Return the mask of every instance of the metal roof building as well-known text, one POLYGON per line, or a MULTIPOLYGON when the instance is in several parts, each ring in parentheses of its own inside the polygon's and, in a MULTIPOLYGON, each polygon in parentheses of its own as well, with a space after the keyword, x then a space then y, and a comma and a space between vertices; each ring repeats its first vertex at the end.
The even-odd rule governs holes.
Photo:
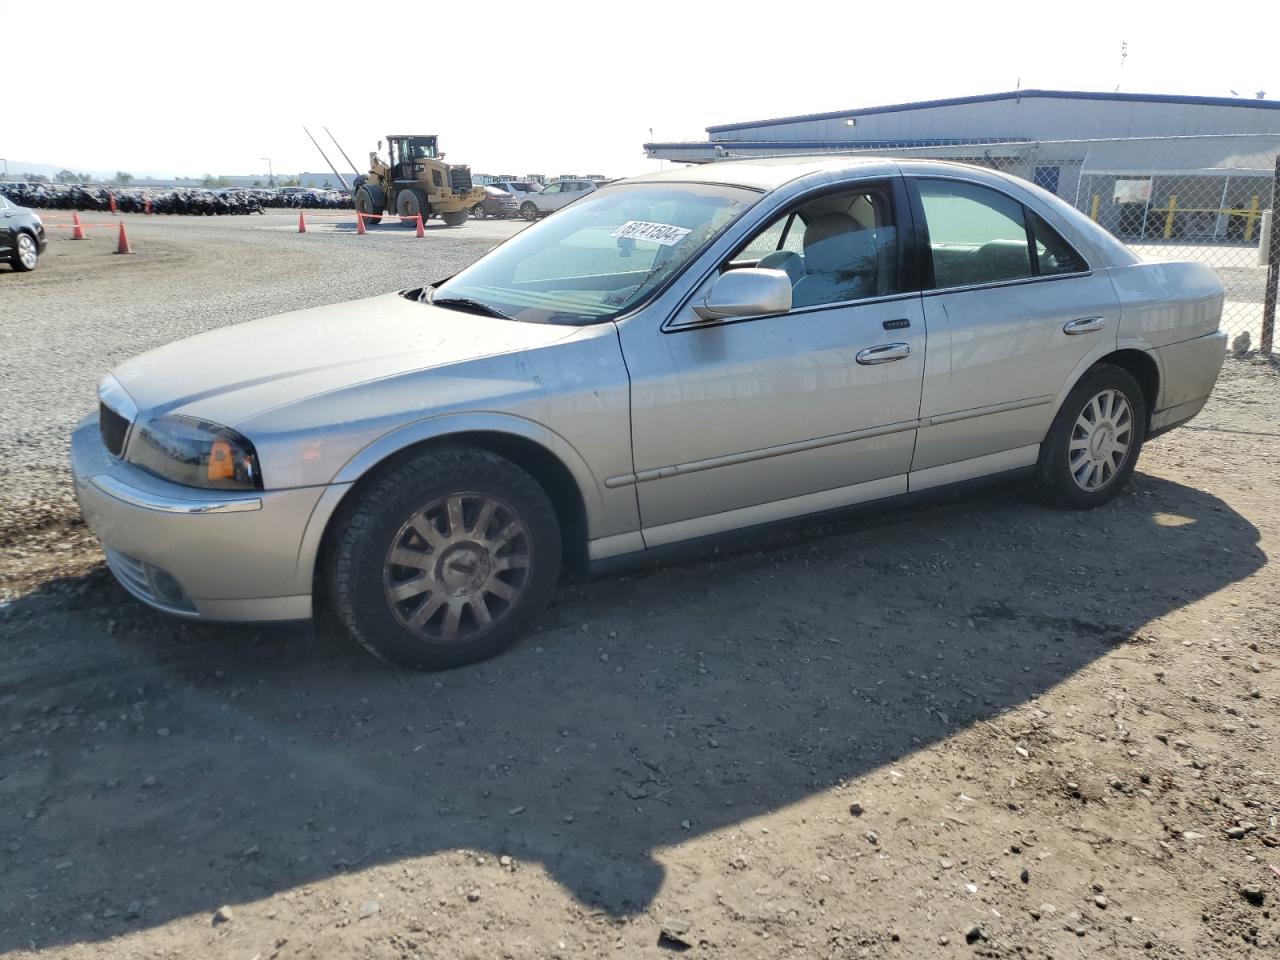
POLYGON ((1280 102, 1256 99, 1036 90, 1017 91, 709 126, 707 141, 645 143, 647 156, 690 164, 745 158, 810 154, 867 154, 951 159, 995 168, 1031 180, 1089 213, 1097 222, 1128 239, 1204 239, 1248 244, 1256 239, 1261 210, 1271 205, 1271 177, 1280 149, 1280 102))
POLYGON ((781 152, 814 152, 954 146, 1058 140, 1093 140, 1123 138, 1158 138, 1215 134, 1280 134, 1280 102, 1232 98, 1035 90, 1016 91, 709 126, 707 141, 646 143, 648 156, 686 162, 708 162, 732 156, 775 155, 781 152))

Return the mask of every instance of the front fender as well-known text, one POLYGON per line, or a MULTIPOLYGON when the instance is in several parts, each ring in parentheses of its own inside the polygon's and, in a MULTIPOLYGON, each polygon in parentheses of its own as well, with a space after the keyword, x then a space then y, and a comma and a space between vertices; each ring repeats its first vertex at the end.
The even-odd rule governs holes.
POLYGON ((396 428, 370 443, 348 460, 332 479, 312 511, 299 547, 296 568, 296 579, 299 593, 310 594, 321 542, 332 518, 342 500, 358 480, 392 455, 422 442, 475 432, 500 433, 519 437, 537 443, 558 458, 570 472, 582 496, 589 533, 606 527, 601 492, 595 478, 581 454, 563 437, 541 424, 512 414, 493 411, 472 411, 430 417, 396 428))
POLYGON ((603 506, 599 486, 585 459, 566 439, 546 426, 524 417, 498 411, 469 411, 426 418, 397 428, 373 441, 353 456, 332 479, 331 484, 352 484, 388 457, 406 448, 425 441, 471 432, 488 432, 509 434, 538 443, 558 458, 572 475, 583 498, 589 529, 599 529, 603 516, 603 506))

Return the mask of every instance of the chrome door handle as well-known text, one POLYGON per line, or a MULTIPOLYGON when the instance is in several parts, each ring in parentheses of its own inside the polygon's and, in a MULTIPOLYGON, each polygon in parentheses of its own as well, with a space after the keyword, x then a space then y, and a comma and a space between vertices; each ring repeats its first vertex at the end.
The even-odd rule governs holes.
POLYGON ((856 355, 856 362, 863 365, 871 365, 889 362, 905 358, 910 354, 910 345, 903 343, 893 343, 873 347, 861 350, 856 355))
POLYGON ((1079 335, 1096 331, 1105 327, 1107 321, 1102 317, 1082 318, 1067 322, 1063 327, 1063 332, 1068 335, 1079 335))

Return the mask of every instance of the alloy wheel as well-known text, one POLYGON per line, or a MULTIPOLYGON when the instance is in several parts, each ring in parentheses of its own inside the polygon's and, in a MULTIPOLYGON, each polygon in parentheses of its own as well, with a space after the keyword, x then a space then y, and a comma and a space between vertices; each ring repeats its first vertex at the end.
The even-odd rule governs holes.
POLYGON ((1128 400, 1122 392, 1114 389, 1105 389, 1088 401, 1078 416, 1072 430, 1068 454, 1069 469, 1076 485, 1085 492, 1095 492, 1107 486, 1121 470, 1131 449, 1133 436, 1133 413, 1128 400))
POLYGON ((38 259, 38 255, 35 242, 31 237, 26 234, 20 234, 17 243, 17 249, 18 257, 23 267, 29 270, 35 267, 38 259))
POLYGON ((532 541, 527 526, 513 508, 503 500, 485 493, 461 492, 438 498, 408 518, 393 539, 384 564, 383 579, 387 602, 398 622, 412 634, 431 643, 455 643, 470 640, 509 613, 518 601, 529 581, 532 541))

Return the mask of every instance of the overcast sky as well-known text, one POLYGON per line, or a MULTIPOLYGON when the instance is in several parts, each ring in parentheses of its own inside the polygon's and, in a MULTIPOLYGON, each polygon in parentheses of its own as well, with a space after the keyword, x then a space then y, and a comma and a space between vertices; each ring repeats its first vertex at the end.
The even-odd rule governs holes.
POLYGON ((0 157, 160 177, 266 173, 268 155, 277 173, 326 169, 301 128, 306 123, 346 173, 320 128, 327 124, 358 165, 386 133, 438 133, 450 161, 471 163, 474 172, 629 175, 657 167, 642 156, 646 140, 704 139, 707 124, 1009 90, 1016 87, 1167 93, 1280 97, 1280 58, 1264 55, 1252 38, 1274 35, 1278 16, 1271 0, 1200 6, 1193 20, 1184 4, 1127 2, 1017 3, 852 3, 848 0, 588 3, 535 6, 498 0, 469 5, 248 2, 206 4, 57 0, 0 0, 0 20, 10 41, 10 97, 0 116, 0 157), (13 29, 39 19, 38 36, 13 29), (1120 42, 1127 41, 1129 57, 1120 70, 1120 42), (1219 8, 1231 22, 1213 23, 1211 13, 1219 8), (18 82, 24 64, 35 72, 18 82))

